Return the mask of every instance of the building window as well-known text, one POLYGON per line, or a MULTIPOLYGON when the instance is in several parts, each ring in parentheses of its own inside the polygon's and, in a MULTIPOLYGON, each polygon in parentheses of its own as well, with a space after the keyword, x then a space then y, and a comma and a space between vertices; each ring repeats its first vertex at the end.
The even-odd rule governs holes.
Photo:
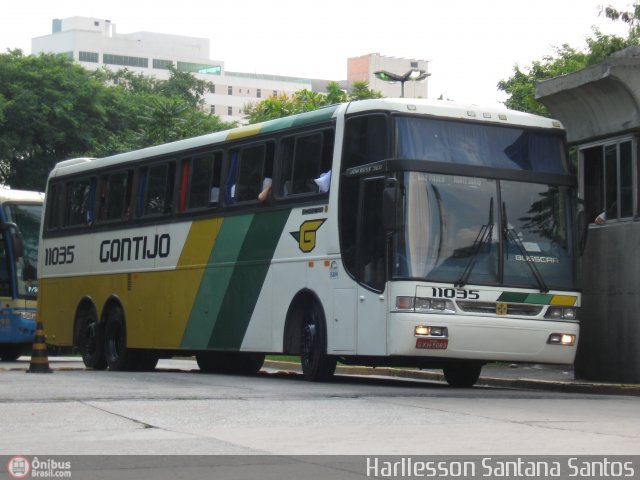
POLYGON ((216 86, 215 84, 211 84, 211 93, 215 94, 216 92, 216 86))
POLYGON ((81 62, 85 62, 98 63, 99 61, 99 54, 95 52, 91 52, 79 51, 79 56, 78 60, 81 62))
POLYGON ((177 70, 182 71, 194 73, 213 75, 221 75, 221 66, 217 65, 206 64, 202 64, 183 62, 177 61, 177 70))
POLYGON ((273 90, 273 96, 276 97, 278 96, 278 92, 277 90, 273 90))
POLYGON ((216 113, 216 109, 215 105, 210 105, 210 112, 211 114, 215 114, 216 113))
POLYGON ((256 93, 256 97, 259 98, 261 98, 261 89, 257 89, 256 93))
POLYGON ((166 70, 170 69, 173 65, 173 61, 169 60, 155 59, 154 58, 152 64, 154 69, 162 69, 166 70))
POLYGON ((411 68, 418 68, 418 62, 416 61, 411 61, 411 68))
POLYGON ((127 66, 137 67, 148 68, 149 63, 147 58, 127 56, 108 54, 103 54, 103 63, 105 64, 127 66))
POLYGON ((228 86, 228 95, 233 95, 233 88, 232 86, 228 86))
POLYGON ((229 106, 228 109, 228 115, 231 116, 233 115, 233 110, 231 106, 229 106))
POLYGON ((581 160, 583 164, 583 194, 587 219, 591 223, 603 223, 603 221, 616 220, 634 217, 634 175, 633 142, 630 138, 616 142, 603 144, 586 148, 581 150, 581 160))

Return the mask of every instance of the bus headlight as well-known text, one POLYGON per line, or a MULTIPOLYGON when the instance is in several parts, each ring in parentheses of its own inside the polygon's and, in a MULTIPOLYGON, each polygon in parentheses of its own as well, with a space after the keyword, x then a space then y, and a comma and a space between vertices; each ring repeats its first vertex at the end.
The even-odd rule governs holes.
POLYGON ((36 310, 31 310, 15 309, 14 308, 13 313, 19 316, 24 319, 29 320, 36 320, 36 310))
POLYGON ((448 337, 448 331, 447 327, 437 326, 433 326, 417 325, 414 330, 414 335, 417 336, 445 337, 448 337))
POLYGON ((423 297, 398 296, 396 299, 396 310, 399 311, 423 313, 456 313, 452 302, 448 300, 434 299, 423 297))
POLYGON ((549 336, 547 343, 550 344, 572 346, 575 344, 575 335, 569 334, 554 333, 549 336))
POLYGON ((545 314, 545 318, 552 319, 577 320, 577 309, 574 307, 558 307, 550 306, 545 314))

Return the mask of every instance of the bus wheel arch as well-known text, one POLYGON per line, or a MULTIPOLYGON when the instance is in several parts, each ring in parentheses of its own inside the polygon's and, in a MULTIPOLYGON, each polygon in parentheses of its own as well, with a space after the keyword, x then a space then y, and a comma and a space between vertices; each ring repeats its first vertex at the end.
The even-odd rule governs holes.
POLYGON ((296 295, 291 303, 287 314, 283 347, 284 353, 300 354, 304 377, 312 381, 321 381, 329 379, 334 373, 336 365, 336 358, 327 354, 327 329, 325 313, 320 300, 312 291, 306 289, 301 291, 296 295))
POLYGON ((104 323, 100 321, 94 301, 91 297, 86 297, 82 299, 77 308, 74 320, 73 343, 79 350, 86 367, 98 370, 104 370, 107 366, 104 350, 103 329, 104 323))

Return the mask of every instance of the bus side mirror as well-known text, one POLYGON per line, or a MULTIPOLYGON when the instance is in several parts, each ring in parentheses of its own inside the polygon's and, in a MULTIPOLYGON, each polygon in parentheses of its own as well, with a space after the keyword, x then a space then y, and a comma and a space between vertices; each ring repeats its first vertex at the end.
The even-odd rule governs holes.
POLYGON ((383 227, 386 232, 391 233, 399 230, 404 227, 404 205, 402 191, 396 179, 387 179, 387 186, 383 189, 382 210, 382 217, 383 227))
POLYGON ((13 254, 16 259, 24 257, 24 248, 21 234, 16 224, 9 222, 3 222, 2 227, 3 231, 13 230, 12 235, 8 238, 11 238, 11 245, 13 254))

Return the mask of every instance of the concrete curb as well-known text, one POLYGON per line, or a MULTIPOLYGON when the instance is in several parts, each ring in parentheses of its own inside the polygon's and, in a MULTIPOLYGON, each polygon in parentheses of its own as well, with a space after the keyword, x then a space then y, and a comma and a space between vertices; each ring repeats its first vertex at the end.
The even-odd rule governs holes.
MULTIPOLYGON (((482 374, 476 385, 506 388, 538 390, 571 393, 617 395, 640 396, 640 384, 627 384, 592 382, 577 380, 570 380, 564 381, 526 378, 504 378, 495 375, 497 369, 493 369, 492 374, 482 374)), ((443 375, 440 370, 421 370, 381 367, 337 366, 336 374, 364 376, 380 376, 394 378, 433 381, 446 383, 443 375)), ((297 363, 291 362, 266 360, 263 367, 267 368, 289 372, 301 373, 301 366, 297 363)))

